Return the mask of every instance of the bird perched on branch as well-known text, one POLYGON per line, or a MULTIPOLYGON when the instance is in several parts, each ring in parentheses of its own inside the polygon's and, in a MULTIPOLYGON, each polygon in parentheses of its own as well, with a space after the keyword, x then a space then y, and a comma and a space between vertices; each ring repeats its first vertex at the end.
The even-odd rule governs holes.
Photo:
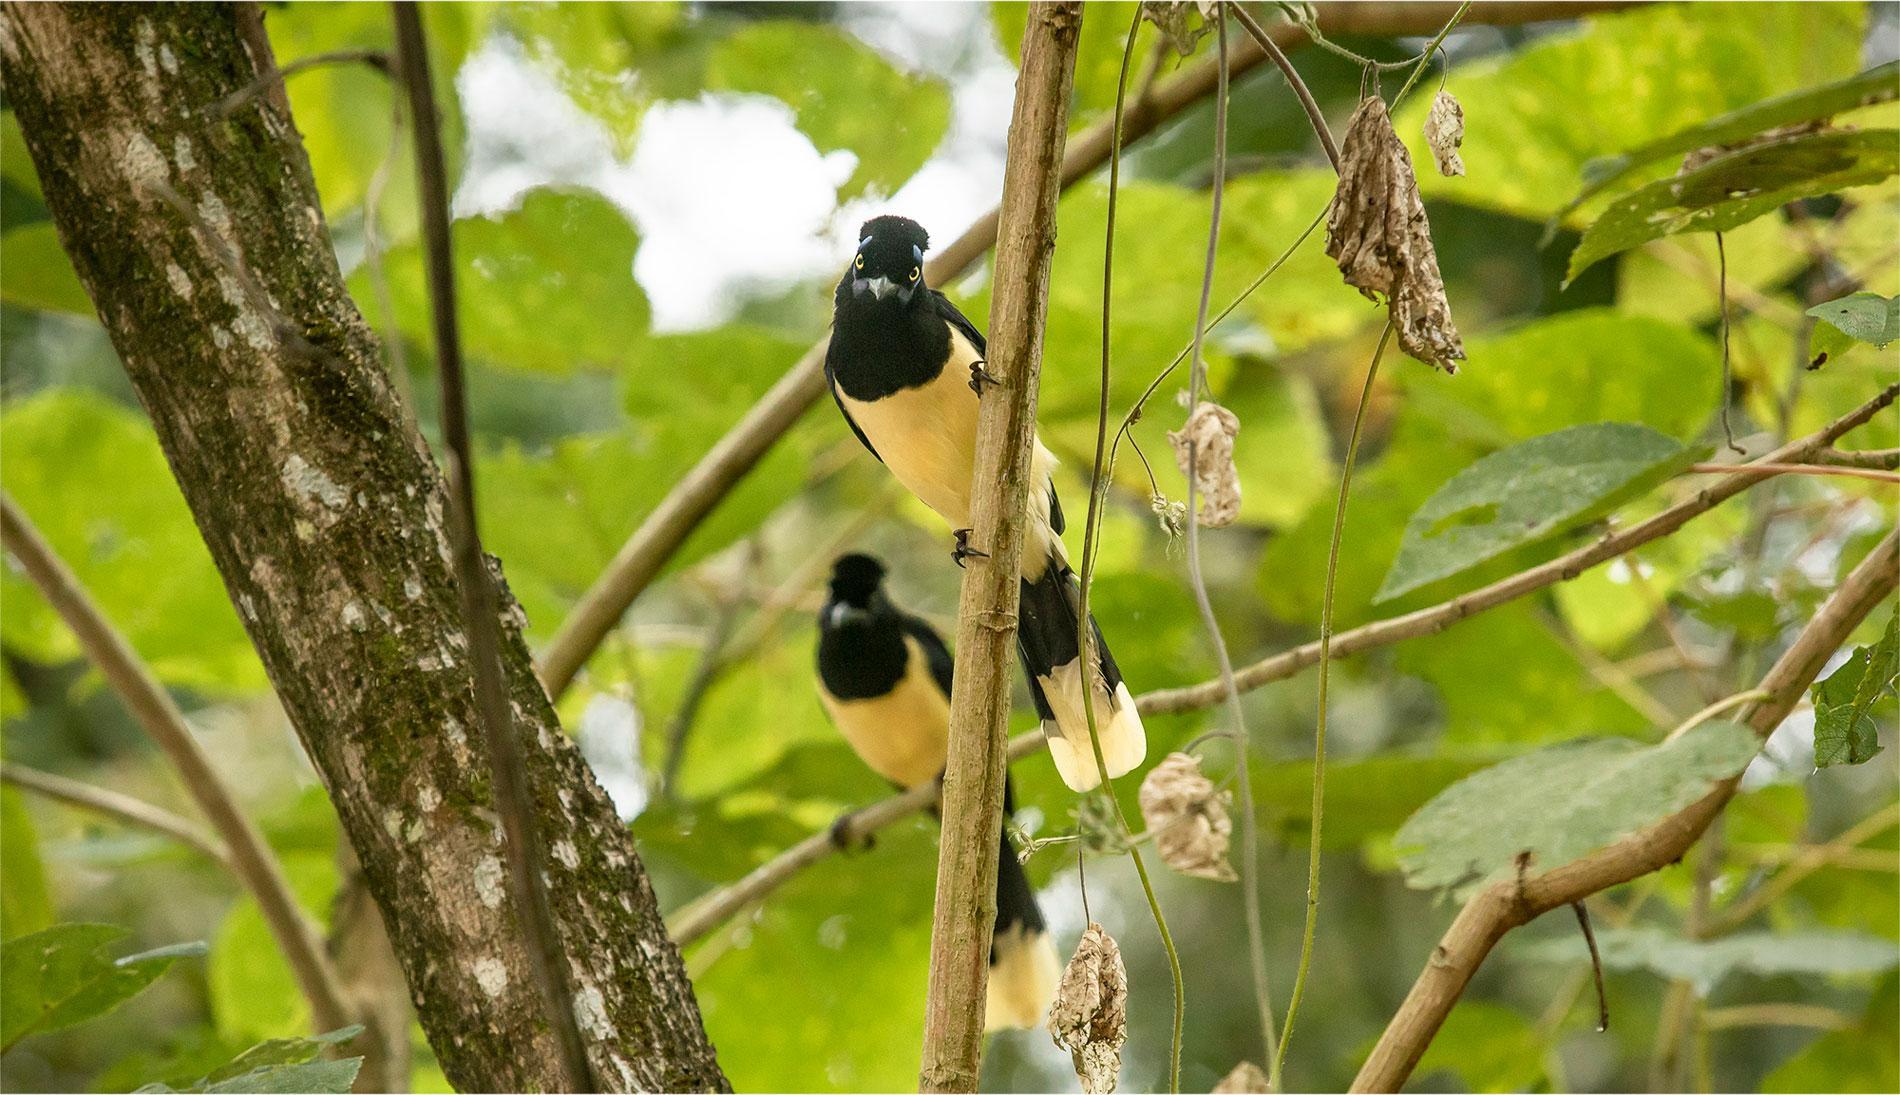
MULTIPOLYGON (((828 599, 819 617, 818 665, 821 701, 847 741, 869 768, 903 788, 910 788, 938 778, 946 763, 953 659, 939 636, 922 620, 899 611, 882 592, 883 566, 874 558, 853 553, 835 561, 828 599)), ((1039 1027, 1048 1010, 1058 979, 1058 958, 1024 871, 1004 831, 1000 843, 997 882, 997 908, 990 953, 986 1029, 1039 1027)), ((1013 811, 1013 791, 1005 779, 1005 813, 1013 811)))
MULTIPOLYGON (((921 225, 901 216, 879 216, 862 225, 858 249, 837 287, 826 371, 835 400, 858 438, 914 494, 955 528, 955 560, 986 554, 968 544, 979 401, 986 386, 997 383, 984 367, 985 337, 947 298, 924 283, 922 266, 929 239, 921 225)), ((1049 472, 1056 460, 1037 439, 1032 459, 1030 493, 1021 566, 1018 649, 1053 758, 1066 784, 1076 791, 1092 790, 1100 781, 1083 703, 1078 618, 1079 587, 1060 536, 1066 524, 1049 472)), ((1093 706, 1097 732, 1109 776, 1118 776, 1138 767, 1145 755, 1145 733, 1132 698, 1094 620, 1089 621, 1098 665, 1093 706)))

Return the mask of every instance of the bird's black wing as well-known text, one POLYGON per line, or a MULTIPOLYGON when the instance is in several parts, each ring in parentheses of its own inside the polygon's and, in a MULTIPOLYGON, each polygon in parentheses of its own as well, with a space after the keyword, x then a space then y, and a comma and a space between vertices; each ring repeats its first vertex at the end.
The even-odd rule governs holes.
POLYGON ((825 369, 827 386, 842 416, 853 433, 871 455, 883 462, 881 456, 855 421, 843 403, 836 383, 828 361, 825 369))
POLYGON ((962 313, 942 292, 930 290, 931 301, 937 313, 956 331, 964 336, 976 349, 979 356, 987 355, 986 339, 971 320, 962 313))
POLYGON ((952 655, 941 638, 929 624, 919 618, 906 615, 901 623, 904 632, 915 640, 925 656, 928 669, 946 697, 951 694, 953 671, 952 655))

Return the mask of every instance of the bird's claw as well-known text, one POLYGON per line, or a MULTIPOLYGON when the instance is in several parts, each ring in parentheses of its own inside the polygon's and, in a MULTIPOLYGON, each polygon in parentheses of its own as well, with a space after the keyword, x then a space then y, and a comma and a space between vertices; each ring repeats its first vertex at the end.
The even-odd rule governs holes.
POLYGON ((981 396, 984 385, 999 386, 1002 381, 986 370, 984 360, 978 359, 970 364, 970 378, 969 385, 974 393, 981 396))
POLYGON ((829 835, 832 844, 841 851, 866 850, 874 846, 875 840, 870 833, 857 833, 854 828, 857 819, 856 812, 843 814, 830 826, 829 835))
POLYGON ((954 530, 955 543, 952 554, 953 561, 962 569, 965 565, 965 560, 969 558, 989 558, 989 553, 969 546, 968 541, 973 530, 969 528, 954 530))

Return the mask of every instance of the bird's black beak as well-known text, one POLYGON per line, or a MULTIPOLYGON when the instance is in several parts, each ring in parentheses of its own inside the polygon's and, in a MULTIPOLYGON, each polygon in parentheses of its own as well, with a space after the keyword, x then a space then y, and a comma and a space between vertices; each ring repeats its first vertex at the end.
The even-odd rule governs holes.
POLYGON ((833 628, 857 625, 869 619, 870 615, 869 610, 841 601, 834 601, 827 610, 827 623, 833 628))

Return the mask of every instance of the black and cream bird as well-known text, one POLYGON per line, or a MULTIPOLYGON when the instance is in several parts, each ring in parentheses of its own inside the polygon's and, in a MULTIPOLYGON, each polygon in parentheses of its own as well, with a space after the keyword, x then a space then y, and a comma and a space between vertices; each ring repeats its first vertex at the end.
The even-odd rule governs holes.
MULTIPOLYGON (((968 545, 977 414, 982 389, 993 380, 984 369, 985 337, 947 298, 924 283, 922 267, 928 240, 922 226, 901 216, 879 216, 862 225, 857 251, 837 286, 826 372, 835 399, 860 441, 914 494, 957 529, 957 560, 972 553, 968 545)), ((1022 557, 1018 648, 1053 759, 1066 784, 1077 792, 1093 789, 1100 781, 1083 705, 1078 635, 1078 585, 1060 536, 1066 522, 1049 473, 1056 460, 1038 439, 1032 459, 1032 489, 1022 557)), ((1136 768, 1145 756, 1145 733, 1134 703, 1097 625, 1091 620, 1099 668, 1094 706, 1098 735, 1109 775, 1118 776, 1136 768)))
MULTIPOLYGON (((946 764, 953 658, 941 639, 924 621, 899 611, 882 592, 883 565, 871 557, 857 554, 840 557, 833 566, 829 599, 820 613, 817 662, 821 701, 850 746, 873 771, 907 789, 937 778, 946 764)), ((1039 1027, 1047 1013, 1059 976, 1057 955, 1028 880, 1005 831, 999 849, 996 920, 992 937, 986 1016, 986 1029, 1039 1027)), ((1013 811, 1013 792, 1005 781, 1005 811, 1013 811)))

